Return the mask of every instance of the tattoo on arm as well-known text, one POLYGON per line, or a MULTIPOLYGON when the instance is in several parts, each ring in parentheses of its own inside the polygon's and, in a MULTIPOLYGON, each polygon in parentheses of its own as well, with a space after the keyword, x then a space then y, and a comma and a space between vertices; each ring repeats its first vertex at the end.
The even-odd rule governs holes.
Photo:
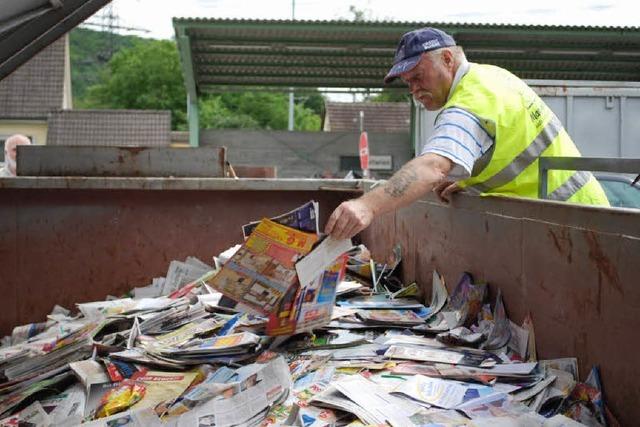
POLYGON ((405 166, 392 176, 388 182, 384 185, 384 192, 394 198, 398 198, 403 196, 412 183, 418 180, 418 175, 412 166, 405 166))

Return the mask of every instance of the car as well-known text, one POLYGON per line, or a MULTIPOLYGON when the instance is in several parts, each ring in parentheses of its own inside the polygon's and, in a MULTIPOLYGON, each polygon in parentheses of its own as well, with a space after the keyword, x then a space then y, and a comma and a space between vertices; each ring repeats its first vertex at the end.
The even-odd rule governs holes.
POLYGON ((613 174, 607 174, 597 173, 594 174, 602 186, 612 207, 619 207, 640 209, 640 182, 633 183, 636 177, 627 175, 613 174))

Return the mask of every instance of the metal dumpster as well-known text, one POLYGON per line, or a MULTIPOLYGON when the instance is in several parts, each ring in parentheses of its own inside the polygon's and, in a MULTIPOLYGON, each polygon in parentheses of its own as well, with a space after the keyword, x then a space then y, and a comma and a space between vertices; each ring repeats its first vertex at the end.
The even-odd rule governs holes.
MULTIPOLYGON (((389 255, 394 244, 402 244, 404 281, 418 280, 428 295, 432 268, 443 272, 450 290, 464 270, 502 290, 510 318, 519 323, 528 311, 533 315, 539 356, 546 357, 578 356, 583 376, 593 364, 600 364, 607 400, 612 411, 625 426, 640 418, 640 374, 635 363, 640 345, 640 286, 640 215, 638 211, 585 207, 551 202, 465 196, 460 194, 449 207, 429 198, 379 219, 360 237, 379 260, 389 255)), ((0 333, 9 333, 12 326, 42 319, 56 303, 71 308, 73 303, 104 298, 108 294, 118 295, 165 272, 170 261, 192 255, 207 259, 241 240, 240 226, 249 220, 281 213, 313 198, 321 203, 322 221, 341 201, 359 194, 368 183, 333 180, 273 180, 249 179, 26 177, 0 181, 0 314, 0 333)))

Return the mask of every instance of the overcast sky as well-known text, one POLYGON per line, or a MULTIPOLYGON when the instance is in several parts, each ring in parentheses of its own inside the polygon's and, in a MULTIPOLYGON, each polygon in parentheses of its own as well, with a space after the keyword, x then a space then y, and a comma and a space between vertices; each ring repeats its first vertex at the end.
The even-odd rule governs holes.
MULTIPOLYGON (((439 1, 414 0, 296 0, 295 5, 295 19, 328 20, 354 18, 349 11, 350 4, 365 12, 366 19, 394 21, 465 23, 497 23, 608 26, 639 26, 636 0, 544 0, 528 1, 470 0, 439 1)), ((144 29, 150 31, 139 35, 158 38, 169 38, 174 35, 171 17, 232 18, 257 19, 291 19, 292 0, 113 0, 113 10, 119 16, 118 25, 144 29)))

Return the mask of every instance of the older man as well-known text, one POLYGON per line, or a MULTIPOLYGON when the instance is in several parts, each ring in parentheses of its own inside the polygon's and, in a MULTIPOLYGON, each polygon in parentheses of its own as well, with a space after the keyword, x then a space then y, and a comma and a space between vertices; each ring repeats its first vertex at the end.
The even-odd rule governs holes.
POLYGON ((16 177, 16 171, 17 147, 19 145, 30 145, 31 141, 24 135, 17 134, 11 136, 5 141, 4 150, 5 164, 0 170, 0 178, 5 177, 16 177))
MULTIPOLYGON (((334 211, 326 225, 326 232, 337 238, 351 237, 367 227, 376 216, 410 204, 430 191, 434 191, 443 201, 448 201, 452 192, 464 188, 473 193, 538 198, 538 158, 542 156, 580 156, 578 150, 552 111, 524 82, 506 70, 495 66, 469 63, 463 51, 449 34, 435 28, 424 28, 404 34, 396 51, 393 66, 385 78, 385 84, 399 77, 407 84, 413 97, 428 110, 442 110, 436 118, 434 132, 425 143, 419 156, 407 163, 385 183, 357 199, 344 202, 334 211)), ((588 204, 608 206, 606 195, 594 177, 589 172, 551 171, 549 175, 549 199, 588 204)))

